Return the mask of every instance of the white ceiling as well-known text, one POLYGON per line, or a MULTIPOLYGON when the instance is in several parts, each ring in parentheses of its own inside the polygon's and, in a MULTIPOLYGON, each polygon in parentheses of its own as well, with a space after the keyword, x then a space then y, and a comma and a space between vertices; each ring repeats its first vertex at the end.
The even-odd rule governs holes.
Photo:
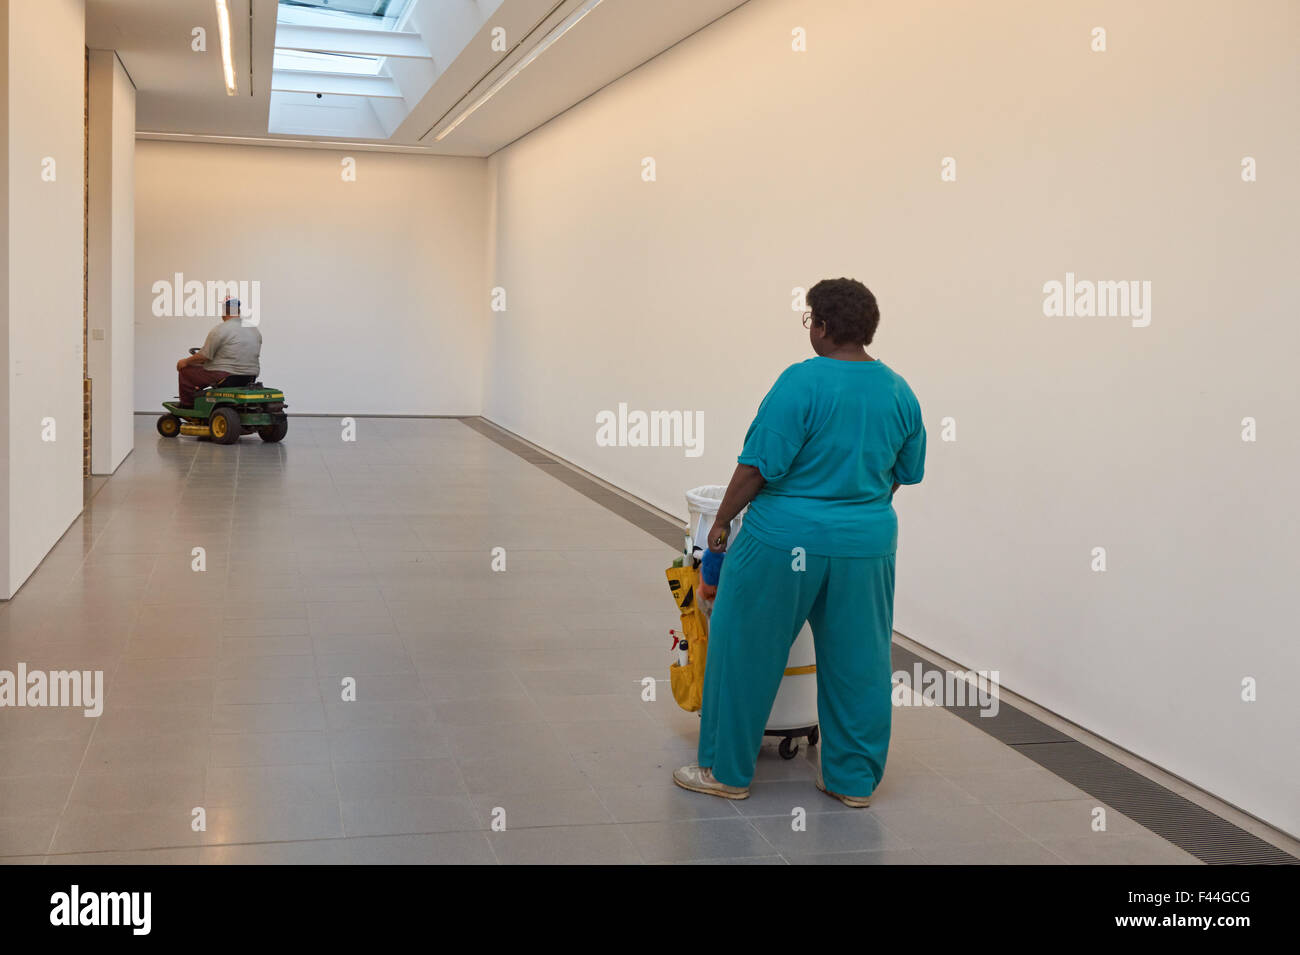
MULTIPOLYGON (((581 0, 503 0, 484 22, 473 0, 415 0, 440 7, 439 16, 455 17, 468 40, 457 41, 458 53, 446 49, 446 37, 428 37, 438 74, 432 87, 390 137, 366 140, 441 154, 488 156, 746 1, 742 0, 605 0, 440 143, 431 135, 460 113, 581 4, 581 0), (492 51, 492 29, 504 26, 510 49, 506 53, 492 51), (482 21, 482 27, 471 37, 472 24, 482 21)), ((214 0, 87 0, 87 46, 116 50, 137 88, 137 126, 138 132, 277 141, 330 141, 330 136, 279 136, 267 132, 277 0, 230 0, 238 95, 228 96, 223 85, 214 0), (207 53, 191 51, 192 30, 199 25, 207 30, 207 53)))

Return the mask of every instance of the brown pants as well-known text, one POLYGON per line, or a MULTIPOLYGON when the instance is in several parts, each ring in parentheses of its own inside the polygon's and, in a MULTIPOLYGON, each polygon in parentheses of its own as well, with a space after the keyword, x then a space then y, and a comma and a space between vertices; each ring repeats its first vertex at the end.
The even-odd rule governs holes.
POLYGON ((229 376, 230 372, 220 371, 209 371, 203 365, 194 364, 185 367, 179 371, 179 394, 180 404, 185 407, 192 407, 195 395, 199 389, 217 384, 229 376))

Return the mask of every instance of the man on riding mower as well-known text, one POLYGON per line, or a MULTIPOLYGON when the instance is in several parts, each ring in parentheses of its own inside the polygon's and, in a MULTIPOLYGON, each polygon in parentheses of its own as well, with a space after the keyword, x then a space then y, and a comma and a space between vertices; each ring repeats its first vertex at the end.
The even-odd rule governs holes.
POLYGON ((241 302, 229 296, 222 305, 222 323, 209 332, 202 347, 197 353, 179 360, 176 367, 179 374, 179 405, 185 408, 192 408, 197 390, 223 383, 233 386, 251 384, 260 373, 260 351, 263 339, 257 326, 245 326, 241 319, 241 302))

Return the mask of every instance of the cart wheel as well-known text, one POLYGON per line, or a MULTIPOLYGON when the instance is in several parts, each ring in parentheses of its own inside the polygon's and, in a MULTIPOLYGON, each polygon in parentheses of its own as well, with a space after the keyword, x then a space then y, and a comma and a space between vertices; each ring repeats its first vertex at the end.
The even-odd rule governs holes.
POLYGON ((810 746, 815 746, 818 744, 820 736, 819 727, 813 727, 808 736, 808 742, 810 746))
POLYGON ((778 750, 781 757, 786 760, 793 759, 799 751, 799 744, 791 737, 784 737, 779 745, 778 750))

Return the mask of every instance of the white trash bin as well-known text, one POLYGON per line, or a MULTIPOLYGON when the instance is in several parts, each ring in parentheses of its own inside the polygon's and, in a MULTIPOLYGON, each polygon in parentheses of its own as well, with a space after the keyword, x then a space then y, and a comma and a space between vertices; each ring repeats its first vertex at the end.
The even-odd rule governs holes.
MULTIPOLYGON (((806 622, 791 649, 786 671, 765 728, 765 735, 780 737, 779 753, 787 760, 798 754, 797 738, 808 738, 810 745, 816 745, 819 739, 817 704, 816 669, 814 645, 811 629, 806 622)), ((724 485, 705 485, 686 492, 689 520, 687 531, 690 547, 706 548, 708 531, 712 526, 725 491, 724 485)), ((729 540, 734 540, 742 525, 743 511, 731 523, 729 540)))
MULTIPOLYGON (((707 535, 715 519, 725 492, 725 486, 715 485, 705 485, 686 492, 689 519, 687 533, 690 540, 689 547, 704 549, 707 545, 707 535)), ((742 524, 743 512, 731 522, 729 539, 734 539, 742 524)))
POLYGON ((785 759, 793 758, 798 752, 797 738, 807 738, 811 746, 819 742, 816 671, 814 644, 811 627, 805 622, 791 649, 786 670, 770 715, 766 723, 765 735, 780 737, 779 752, 785 759))

